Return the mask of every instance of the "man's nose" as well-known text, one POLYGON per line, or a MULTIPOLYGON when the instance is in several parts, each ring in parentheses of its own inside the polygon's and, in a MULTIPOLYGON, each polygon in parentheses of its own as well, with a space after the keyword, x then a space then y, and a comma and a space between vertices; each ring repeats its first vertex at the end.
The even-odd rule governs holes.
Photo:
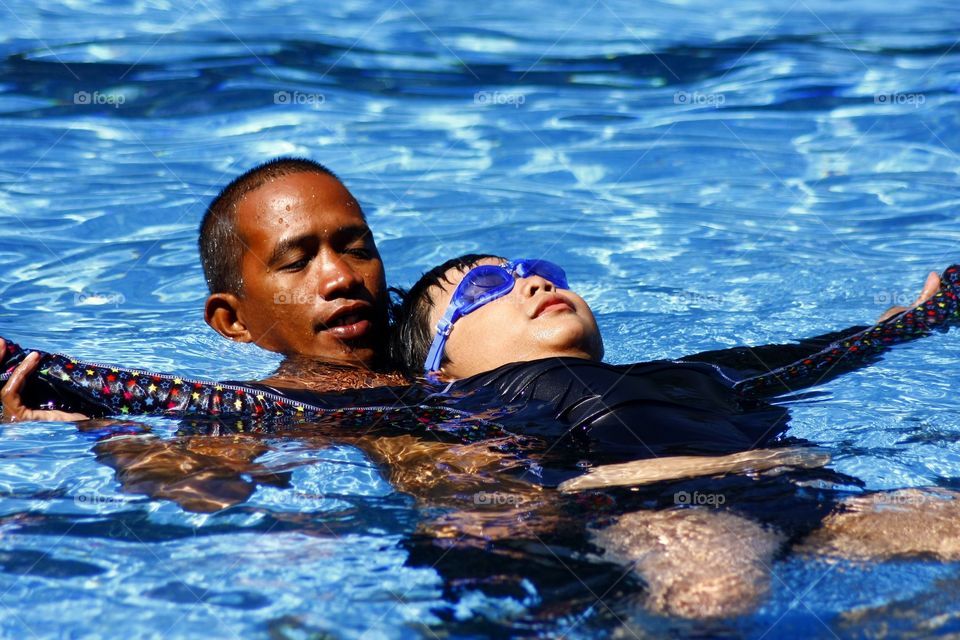
POLYGON ((346 296, 354 290, 363 281, 356 272, 341 256, 337 255, 322 259, 318 277, 317 291, 323 298, 328 300, 346 296))

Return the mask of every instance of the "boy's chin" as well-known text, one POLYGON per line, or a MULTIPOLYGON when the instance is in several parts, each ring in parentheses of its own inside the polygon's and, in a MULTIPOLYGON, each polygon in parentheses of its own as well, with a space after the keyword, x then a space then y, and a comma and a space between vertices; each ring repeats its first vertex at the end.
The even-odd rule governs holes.
POLYGON ((590 359, 599 359, 598 352, 602 355, 602 349, 596 336, 585 331, 582 326, 575 325, 566 327, 544 338, 543 345, 546 351, 552 351, 558 354, 565 354, 569 355, 580 354, 576 357, 582 357, 590 359))

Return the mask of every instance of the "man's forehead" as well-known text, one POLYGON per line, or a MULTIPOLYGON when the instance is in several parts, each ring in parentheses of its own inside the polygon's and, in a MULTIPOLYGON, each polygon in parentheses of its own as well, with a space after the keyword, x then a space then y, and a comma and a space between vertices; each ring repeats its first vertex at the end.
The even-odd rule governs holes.
POLYGON ((318 222, 331 225, 331 231, 344 227, 356 227, 367 228, 365 217, 358 202, 334 177, 317 174, 296 174, 275 179, 246 194, 240 199, 236 208, 237 226, 247 231, 262 230, 266 226, 277 224, 291 225, 318 222))

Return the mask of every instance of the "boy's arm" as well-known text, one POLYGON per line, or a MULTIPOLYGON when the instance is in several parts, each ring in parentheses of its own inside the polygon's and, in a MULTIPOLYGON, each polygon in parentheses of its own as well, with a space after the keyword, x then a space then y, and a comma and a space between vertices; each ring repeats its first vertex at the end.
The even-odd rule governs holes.
POLYGON ((893 345, 928 335, 934 330, 945 331, 960 319, 960 265, 952 265, 944 271, 939 289, 935 295, 921 304, 857 333, 835 341, 820 351, 769 372, 742 380, 735 384, 736 389, 748 396, 771 396, 793 391, 825 382, 841 374, 873 361, 893 345))
POLYGON ((87 420, 90 416, 77 411, 89 409, 77 405, 76 401, 67 400, 54 388, 35 385, 29 386, 31 393, 26 393, 25 388, 28 378, 33 375, 40 361, 40 353, 26 353, 16 344, 7 342, 0 337, 0 396, 0 422, 33 421, 72 421, 87 420))
MULTIPOLYGON (((339 427, 399 431, 433 431, 438 436, 473 441, 505 434, 499 426, 484 417, 430 401, 428 389, 408 388, 384 388, 370 400, 368 389, 361 398, 349 393, 318 394, 303 390, 277 389, 258 383, 210 382, 79 361, 64 355, 39 352, 37 370, 24 382, 25 404, 59 410, 81 408, 83 415, 72 419, 107 416, 158 415, 188 419, 246 421, 331 421, 339 427)), ((0 384, 8 380, 28 356, 15 345, 6 345, 16 353, 0 370, 0 384)), ((31 419, 62 420, 48 413, 31 419)))
POLYGON ((869 327, 865 326, 855 326, 847 329, 797 341, 793 343, 755 346, 706 351, 679 358, 683 362, 704 362, 717 365, 737 372, 743 377, 750 377, 764 374, 817 353, 838 340, 858 333, 869 327))
MULTIPOLYGON (((821 351, 836 342, 861 332, 870 327, 863 325, 800 340, 787 344, 766 345, 751 347, 741 347, 708 351, 679 358, 684 362, 704 362, 717 365, 736 372, 743 378, 762 375, 801 360, 821 351)), ((920 293, 911 307, 892 306, 877 319, 877 324, 918 306, 930 299, 939 290, 941 282, 936 272, 930 272, 920 293)))

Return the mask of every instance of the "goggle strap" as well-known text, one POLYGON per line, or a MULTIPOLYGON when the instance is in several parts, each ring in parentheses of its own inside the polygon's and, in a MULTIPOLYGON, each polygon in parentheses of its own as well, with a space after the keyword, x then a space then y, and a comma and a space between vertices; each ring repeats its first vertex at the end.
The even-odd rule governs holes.
POLYGON ((439 370, 443 351, 447 337, 450 333, 457 316, 459 309, 451 305, 446 311, 444 315, 437 325, 437 330, 425 363, 425 370, 427 373, 439 370))
POLYGON ((439 370, 442 351, 445 341, 446 340, 439 334, 432 344, 425 363, 425 372, 428 373, 439 370))

